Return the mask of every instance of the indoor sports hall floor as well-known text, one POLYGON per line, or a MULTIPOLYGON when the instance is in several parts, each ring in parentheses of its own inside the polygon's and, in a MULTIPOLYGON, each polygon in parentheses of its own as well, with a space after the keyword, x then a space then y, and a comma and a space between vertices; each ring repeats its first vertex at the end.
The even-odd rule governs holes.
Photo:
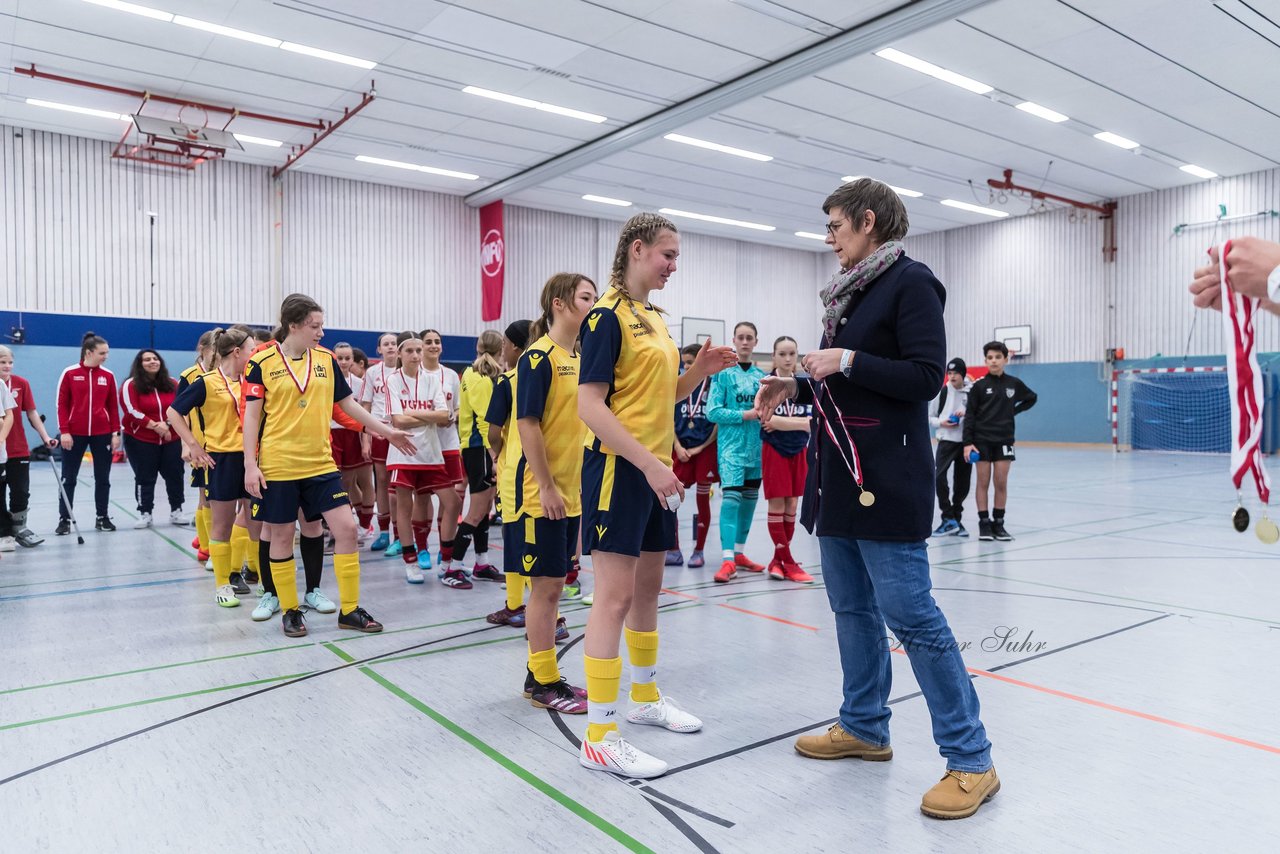
MULTIPOLYGON (((812 540, 802 535, 795 551, 820 580, 810 588, 748 576, 725 586, 711 583, 712 568, 670 570, 664 604, 660 685, 707 723, 695 736, 631 727, 635 742, 673 765, 667 776, 640 785, 579 768, 575 746, 585 722, 534 709, 519 695, 525 666, 522 633, 482 619, 503 601, 499 585, 481 583, 470 592, 404 584, 399 562, 374 555, 365 562, 362 601, 388 628, 381 636, 340 635, 332 616, 310 615, 307 639, 284 639, 278 621, 251 623, 248 608, 215 608, 211 577, 192 559, 190 529, 130 530, 128 467, 114 467, 117 533, 58 538, 0 560, 0 847, 6 851, 217 851, 239 849, 473 851, 836 851, 1272 850, 1280 830, 1274 802, 1280 773, 1276 663, 1280 658, 1280 550, 1230 530, 1231 494, 1225 457, 1024 448, 1014 469, 1008 523, 1014 542, 932 541, 935 593, 951 622, 977 684, 1003 790, 971 820, 939 823, 918 813, 919 797, 944 771, 907 660, 894 656, 892 763, 806 761, 791 749, 794 734, 826 727, 841 700, 834 634, 812 540)), ((564 604, 574 639, 562 649, 565 674, 581 683, 583 605, 564 604)), ((55 524, 52 474, 36 471, 33 522, 44 534, 55 524)), ((748 552, 759 561, 769 555, 761 505, 748 552)), ((81 521, 90 521, 88 485, 80 491, 81 521)))

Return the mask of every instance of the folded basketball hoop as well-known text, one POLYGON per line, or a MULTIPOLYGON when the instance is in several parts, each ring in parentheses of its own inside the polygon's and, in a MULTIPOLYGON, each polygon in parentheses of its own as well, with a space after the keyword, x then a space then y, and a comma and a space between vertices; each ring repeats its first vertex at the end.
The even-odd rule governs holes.
POLYGON ((204 113, 204 124, 195 124, 185 114, 188 110, 184 107, 177 120, 139 114, 131 116, 133 126, 116 146, 112 156, 116 158, 189 170, 207 161, 224 157, 228 149, 239 151, 244 150, 231 132, 207 126, 208 116, 204 113), (127 141, 136 129, 137 142, 127 141))

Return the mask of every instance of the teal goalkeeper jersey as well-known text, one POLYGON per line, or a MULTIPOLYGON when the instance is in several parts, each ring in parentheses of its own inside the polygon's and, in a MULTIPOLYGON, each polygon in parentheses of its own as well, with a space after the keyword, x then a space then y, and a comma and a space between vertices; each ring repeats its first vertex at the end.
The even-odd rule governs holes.
POLYGON ((705 416, 719 427, 717 438, 718 459, 721 466, 730 465, 745 469, 760 468, 762 455, 760 426, 758 420, 744 421, 742 416, 744 411, 753 409, 756 393, 765 374, 753 364, 745 370, 739 364, 719 372, 713 379, 705 416))

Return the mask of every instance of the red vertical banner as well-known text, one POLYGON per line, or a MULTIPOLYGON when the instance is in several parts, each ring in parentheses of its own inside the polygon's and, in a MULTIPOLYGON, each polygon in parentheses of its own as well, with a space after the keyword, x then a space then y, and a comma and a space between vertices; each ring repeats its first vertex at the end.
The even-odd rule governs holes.
POLYGON ((482 300, 481 313, 482 321, 489 322, 500 318, 502 310, 505 264, 505 248, 503 218, 503 202, 499 200, 480 208, 481 261, 482 265, 482 300))

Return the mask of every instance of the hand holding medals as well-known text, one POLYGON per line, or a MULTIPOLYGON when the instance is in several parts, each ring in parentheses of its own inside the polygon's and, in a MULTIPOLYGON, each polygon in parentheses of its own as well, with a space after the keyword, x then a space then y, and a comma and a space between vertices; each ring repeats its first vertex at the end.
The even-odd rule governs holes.
POLYGON ((1263 505, 1262 518, 1255 524, 1255 534, 1263 543, 1273 544, 1280 540, 1280 530, 1267 514, 1270 486, 1261 451, 1263 400, 1263 382, 1256 356, 1255 320, 1260 300, 1242 294, 1232 289, 1229 281, 1230 271, 1226 261, 1232 245, 1229 239, 1218 254, 1220 260, 1220 294, 1224 322, 1229 342, 1227 349, 1228 386, 1231 411, 1231 453, 1230 468, 1232 480, 1237 490, 1238 505, 1232 515, 1232 525, 1236 531, 1243 533, 1249 526, 1250 516, 1243 504, 1242 484, 1246 471, 1252 475, 1258 496, 1263 505))

